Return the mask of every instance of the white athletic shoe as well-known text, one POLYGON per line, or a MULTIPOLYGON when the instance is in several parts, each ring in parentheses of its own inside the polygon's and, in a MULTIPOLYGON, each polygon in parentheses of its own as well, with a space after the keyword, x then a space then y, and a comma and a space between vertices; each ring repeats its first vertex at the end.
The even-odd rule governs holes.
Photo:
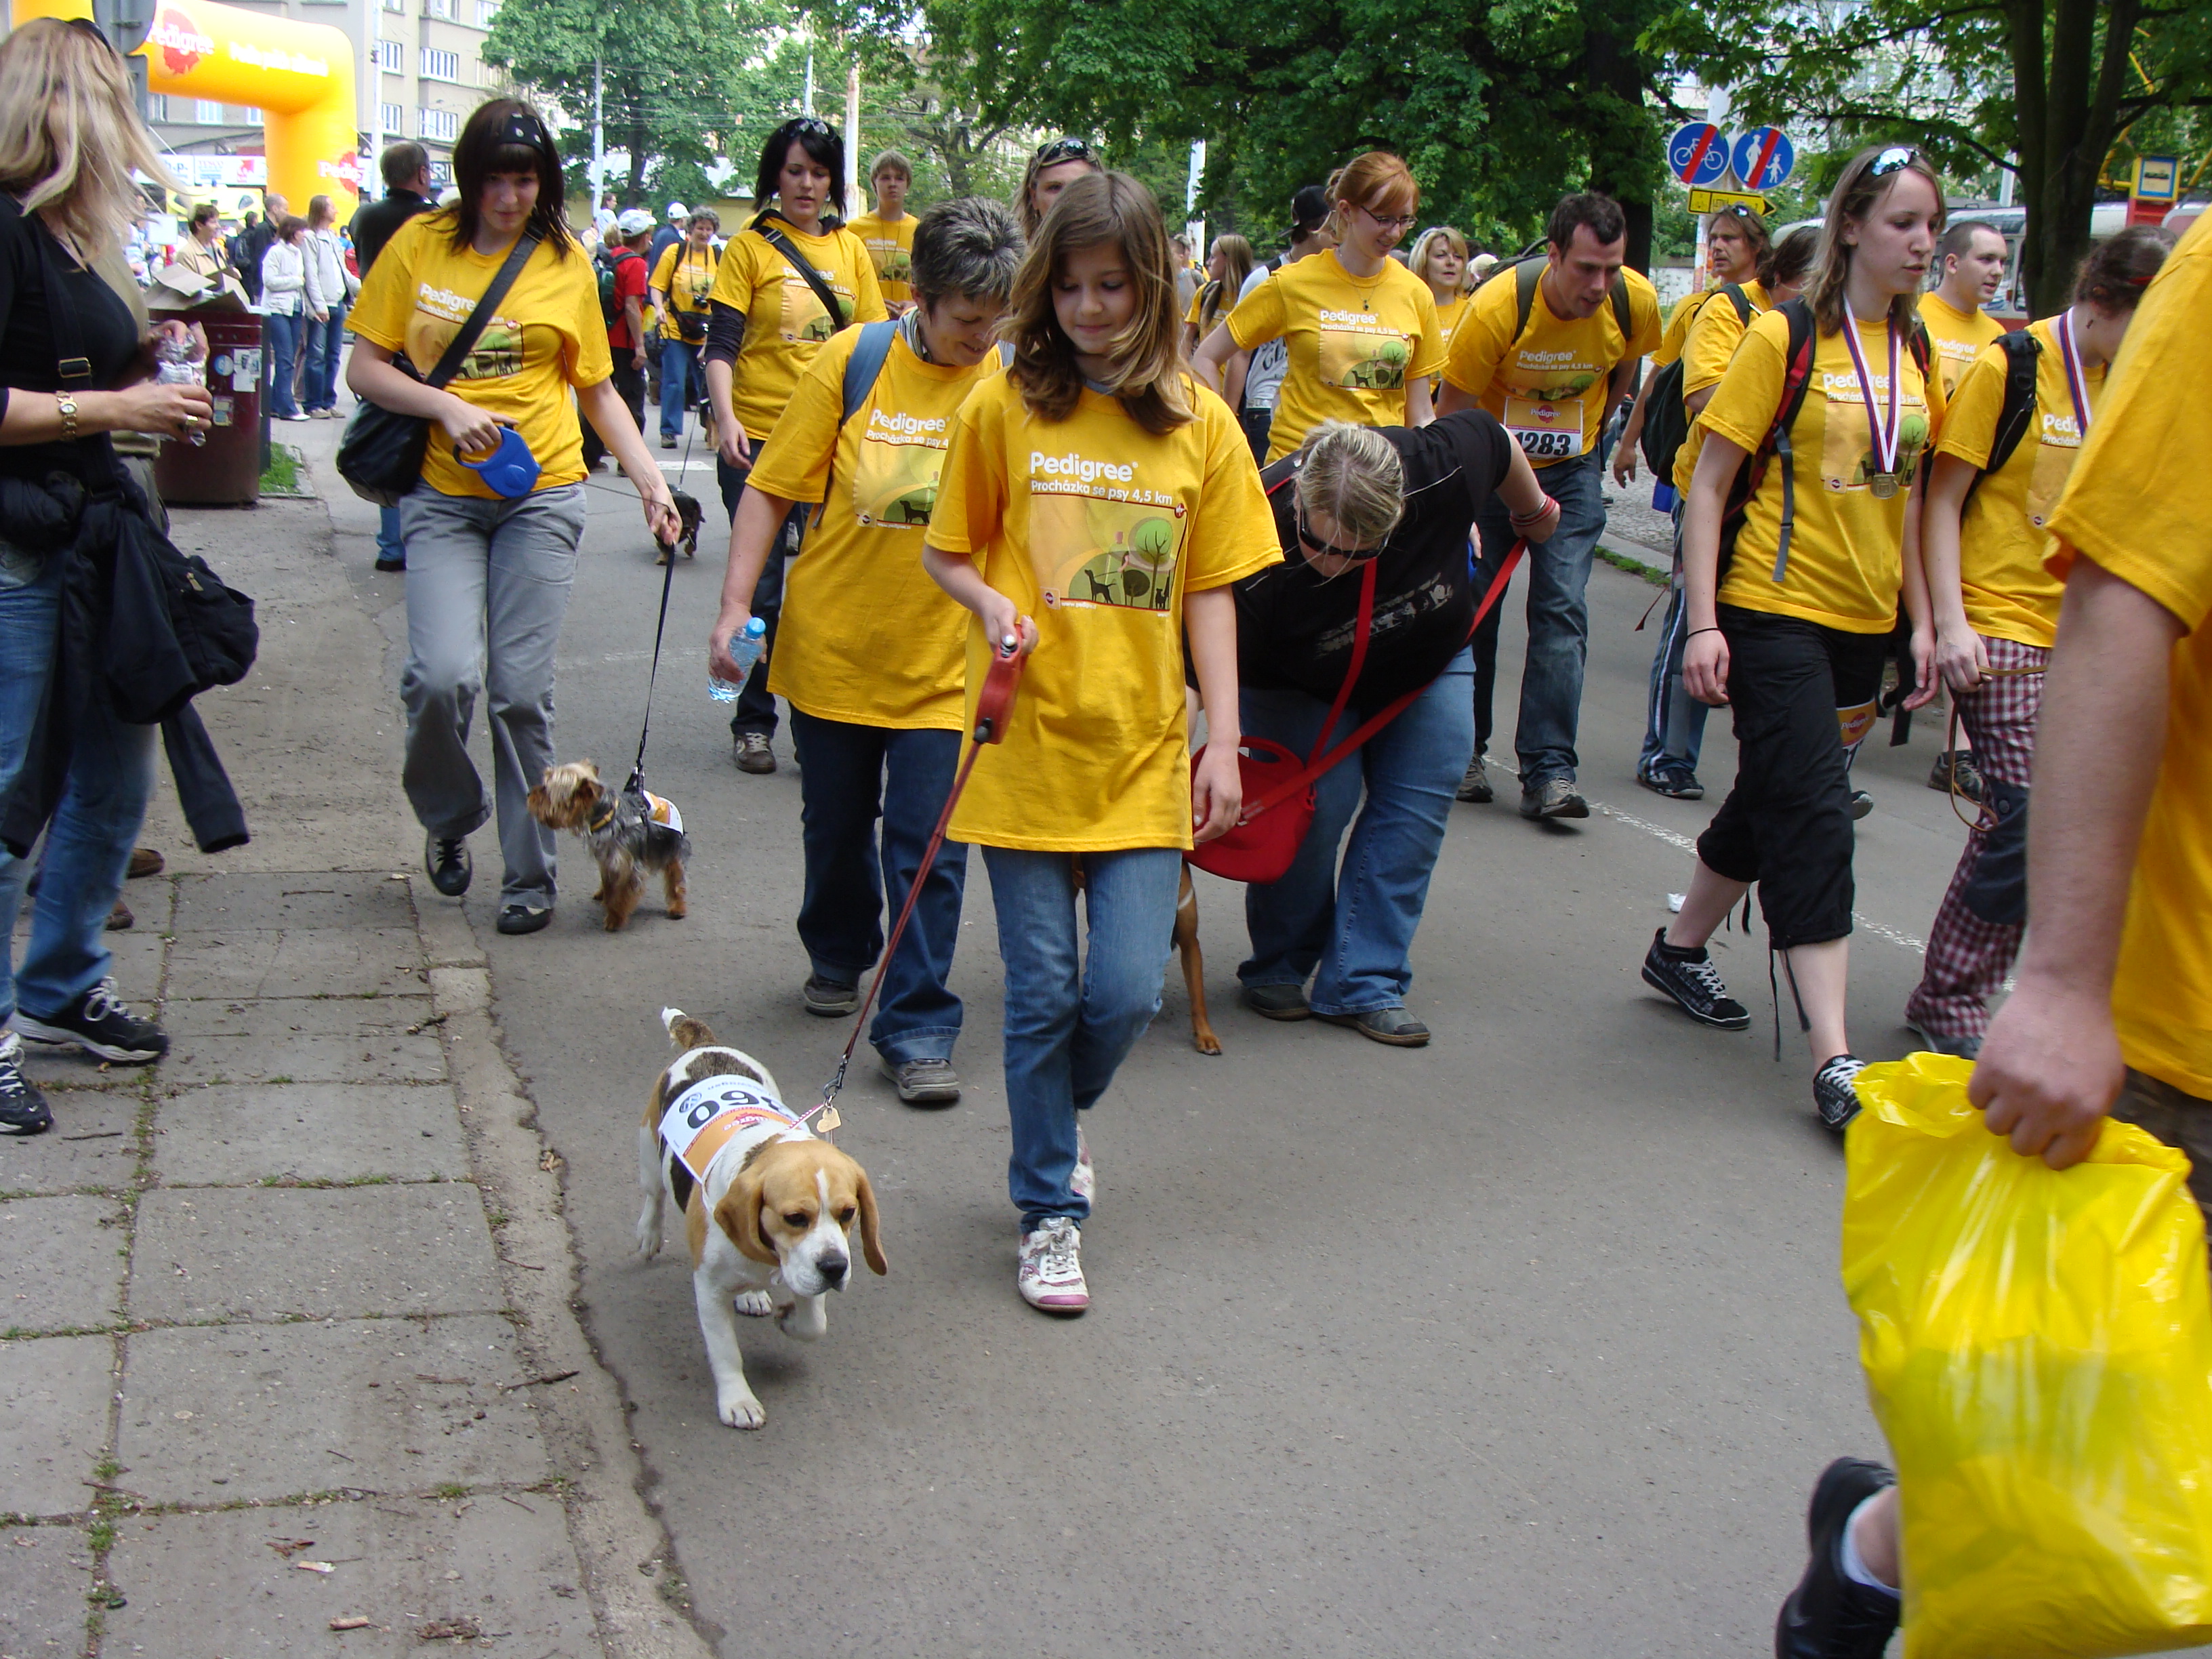
POLYGON ((1071 1189, 1088 1204, 1095 1205, 1097 1182, 1096 1171, 1087 1145, 1087 1137, 1079 1125, 1078 1146, 1075 1164, 1071 1178, 1071 1189))
POLYGON ((1079 1316, 1088 1309, 1088 1292, 1079 1259, 1080 1230, 1075 1222, 1066 1217, 1054 1217, 1022 1236, 1018 1269, 1018 1291, 1030 1305, 1047 1313, 1062 1316, 1079 1316))

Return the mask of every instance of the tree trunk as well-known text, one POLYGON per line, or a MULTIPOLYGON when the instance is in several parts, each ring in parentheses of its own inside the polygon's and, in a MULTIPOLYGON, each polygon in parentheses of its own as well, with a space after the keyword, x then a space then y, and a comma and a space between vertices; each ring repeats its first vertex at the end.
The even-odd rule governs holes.
POLYGON ((2112 0, 2104 16, 2105 40, 2098 49, 2098 0, 2056 0, 2046 71, 2042 34, 2044 11, 2040 0, 2015 0, 2010 8, 2021 179, 2027 211, 2021 258, 2022 286, 2031 316, 2052 315, 2069 302, 2075 271, 2090 246, 2097 181, 2117 131, 2117 110, 2125 86, 2129 49, 2140 13, 2140 0, 2112 0))
POLYGON ((1589 148, 1590 189, 1610 195, 1621 203, 1627 222, 1626 264, 1643 271, 1650 270, 1655 216, 1649 187, 1648 150, 1657 140, 1649 117, 1644 113, 1644 70, 1638 58, 1611 32, 1593 28, 1586 35, 1583 81, 1592 103, 1607 109, 1612 118, 1593 127, 1589 148))

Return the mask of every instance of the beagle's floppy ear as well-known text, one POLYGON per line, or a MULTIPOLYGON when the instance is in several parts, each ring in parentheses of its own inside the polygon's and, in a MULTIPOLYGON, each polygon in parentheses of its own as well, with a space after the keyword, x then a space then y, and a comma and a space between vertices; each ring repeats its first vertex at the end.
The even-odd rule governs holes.
POLYGON ((856 1194, 860 1213, 861 1235, 865 1258, 872 1270, 878 1276, 885 1276, 888 1271, 886 1260, 880 1248, 878 1212, 872 1185, 865 1172, 855 1168, 856 1194))
POLYGON ((780 1258, 763 1237, 760 1225, 764 1176, 757 1155, 735 1177, 723 1200, 714 1207, 715 1220, 745 1257, 771 1266, 778 1265, 780 1258))

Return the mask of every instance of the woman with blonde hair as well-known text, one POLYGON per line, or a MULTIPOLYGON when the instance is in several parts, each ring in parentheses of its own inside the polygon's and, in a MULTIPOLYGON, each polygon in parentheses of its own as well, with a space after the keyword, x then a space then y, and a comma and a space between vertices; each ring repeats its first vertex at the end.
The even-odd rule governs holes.
POLYGON ((1409 695, 1401 711, 1315 781, 1315 817, 1290 870, 1276 882, 1247 887, 1246 917, 1253 954, 1238 968, 1247 1006, 1271 1020, 1322 1018, 1392 1047, 1424 1046, 1430 1030, 1406 1009, 1410 951, 1459 781, 1474 752, 1471 633, 1480 598, 1467 549, 1476 514, 1495 494, 1522 534, 1542 541, 1559 523, 1559 507, 1544 494, 1530 465, 1492 415, 1471 409, 1417 428, 1323 422, 1297 452, 1265 471, 1283 562, 1236 584, 1243 731, 1313 757, 1409 695))
POLYGON ((1202 341, 1193 360, 1198 374, 1217 389, 1230 356, 1279 337, 1287 342, 1290 356, 1272 424, 1269 459, 1293 453, 1322 420, 1338 419, 1360 425, 1425 425, 1433 416, 1429 382, 1443 368, 1446 349, 1429 285, 1389 256, 1416 220, 1419 190, 1404 161, 1384 151, 1370 151, 1336 171, 1327 185, 1334 248, 1282 269, 1240 302, 1224 325, 1202 341))
POLYGON ((1468 246, 1463 234, 1453 227, 1439 226, 1422 233, 1407 256, 1407 270, 1427 284, 1436 307, 1439 330, 1448 346, 1476 280, 1469 268, 1468 246))
POLYGON ((1239 235, 1227 233, 1214 240, 1207 263, 1207 282, 1194 294, 1186 319, 1185 349, 1192 350, 1233 307, 1257 262, 1249 241, 1239 235))
POLYGON ((1009 1192, 1022 1217, 1017 1291, 1034 1308, 1067 1316, 1089 1305, 1079 1249, 1095 1182, 1079 1117, 1097 1103, 1158 1007, 1185 849, 1228 830, 1241 805, 1235 602, 1227 585, 1279 559, 1259 483, 1235 416, 1184 368, 1167 234, 1150 189, 1123 173, 1077 179, 1047 215, 1017 274, 1005 335, 1016 348, 1012 369, 978 386, 955 416, 922 558, 939 585, 975 615, 967 639, 968 729, 992 658, 1016 649, 1031 653, 1003 744, 983 755, 951 819, 952 839, 981 845, 995 906, 1006 982, 1005 1071, 1012 1132, 1009 1192), (1209 736, 1193 771, 1183 694, 1185 630, 1209 736), (1089 932, 1086 953, 1077 926, 1078 868, 1089 932))
POLYGON ((40 720, 71 652, 61 628, 64 586, 90 592, 98 581, 70 581, 72 573, 112 557, 125 514, 149 516, 146 497, 125 482, 108 434, 122 431, 180 439, 208 430, 212 404, 204 386, 148 380, 150 350, 130 307, 94 268, 116 260, 143 204, 132 173, 174 188, 154 137, 137 117, 126 66, 90 23, 38 20, 21 24, 0 46, 0 471, 12 497, 44 497, 71 529, 0 520, 0 795, 8 804, 4 844, 0 844, 0 949, 9 953, 0 979, 0 1133, 38 1134, 52 1124, 46 1100, 21 1070, 21 1040, 79 1048, 105 1061, 141 1065, 165 1054, 168 1041, 154 1022, 137 1018, 117 994, 103 938, 154 784, 154 726, 123 722, 100 694, 85 696, 72 725, 40 720), (46 846, 30 938, 20 969, 13 968, 11 942, 29 868, 25 855, 42 829, 46 846), (34 729, 45 726, 45 747, 33 753, 34 729), (57 493, 57 474, 75 483, 57 493), (87 503, 88 489, 111 498, 87 503))

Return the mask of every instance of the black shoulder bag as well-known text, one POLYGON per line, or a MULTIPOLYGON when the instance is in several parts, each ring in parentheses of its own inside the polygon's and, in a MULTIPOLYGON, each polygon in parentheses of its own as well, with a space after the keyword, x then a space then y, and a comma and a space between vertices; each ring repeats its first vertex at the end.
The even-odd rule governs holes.
POLYGON ((849 322, 842 302, 810 261, 805 258, 783 233, 769 222, 769 215, 765 213, 756 219, 752 227, 804 279, 823 306, 833 324, 833 332, 842 331, 849 322))
MULTIPOLYGON (((390 410, 363 398, 349 416, 336 456, 337 470, 356 495, 381 507, 393 507, 419 483, 427 453, 431 422, 424 417, 390 410)), ((417 375, 404 353, 393 354, 392 366, 433 389, 441 389, 456 374, 489 320, 495 307, 539 244, 538 237, 525 235, 520 239, 426 380, 417 375)))

